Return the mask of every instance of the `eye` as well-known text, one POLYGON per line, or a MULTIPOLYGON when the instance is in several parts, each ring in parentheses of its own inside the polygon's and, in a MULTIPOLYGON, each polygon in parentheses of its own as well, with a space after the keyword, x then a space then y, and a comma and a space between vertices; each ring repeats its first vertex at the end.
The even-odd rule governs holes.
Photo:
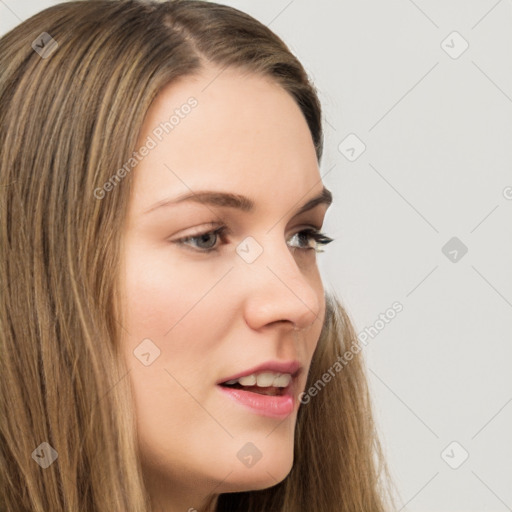
POLYGON ((215 247, 218 236, 226 234, 229 231, 227 227, 223 225, 214 230, 200 233, 179 239, 174 242, 180 245, 184 245, 198 252, 208 253, 219 250, 215 247))
MULTIPOLYGON (((217 241, 220 236, 224 236, 230 232, 226 225, 222 225, 216 229, 181 238, 175 241, 177 244, 186 246, 197 252, 204 253, 208 253, 218 251, 217 241)), ((296 233, 289 239, 294 241, 298 246, 291 245, 292 250, 300 249, 298 250, 307 251, 313 249, 317 252, 323 252, 320 247, 333 241, 333 239, 328 237, 315 228, 307 228, 296 233)))
POLYGON ((333 241, 333 239, 325 235, 315 228, 309 228, 298 232, 291 237, 290 240, 296 239, 300 242, 303 241, 307 244, 304 248, 303 246, 297 248, 304 250, 313 249, 317 252, 325 252, 319 248, 333 241), (314 245, 311 248, 311 242, 314 245))

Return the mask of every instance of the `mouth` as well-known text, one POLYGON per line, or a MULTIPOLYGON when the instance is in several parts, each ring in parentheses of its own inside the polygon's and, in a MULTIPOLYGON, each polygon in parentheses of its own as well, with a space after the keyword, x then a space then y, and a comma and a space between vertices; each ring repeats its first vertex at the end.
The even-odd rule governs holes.
POLYGON ((238 379, 232 379, 221 383, 220 386, 232 389, 240 389, 252 393, 258 393, 259 395, 274 396, 281 396, 285 395, 293 379, 292 375, 285 373, 262 372, 245 376, 238 379))
POLYGON ((296 370, 293 375, 289 373, 265 372, 257 372, 237 378, 228 380, 217 384, 217 386, 223 394, 252 412, 265 416, 279 418, 283 418, 291 414, 295 408, 295 390, 297 378, 299 370, 296 370))

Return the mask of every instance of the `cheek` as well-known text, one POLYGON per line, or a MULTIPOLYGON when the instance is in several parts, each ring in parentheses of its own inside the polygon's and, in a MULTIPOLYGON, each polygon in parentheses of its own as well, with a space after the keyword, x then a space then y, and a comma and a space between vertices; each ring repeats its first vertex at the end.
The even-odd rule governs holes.
POLYGON ((138 333, 143 332, 147 336, 161 336, 170 328, 172 319, 172 312, 176 310, 179 303, 177 289, 185 293, 183 283, 179 281, 185 277, 176 272, 170 264, 166 265, 162 258, 151 257, 150 251, 145 251, 141 248, 135 247, 128 251, 126 259, 125 273, 126 313, 127 329, 130 333, 134 331, 138 333))
POLYGON ((221 337, 219 333, 225 326, 226 317, 225 312, 233 308, 228 304, 229 294, 225 294, 225 282, 219 287, 215 286, 220 271, 202 262, 187 262, 181 255, 171 254, 171 250, 148 250, 134 246, 127 252, 124 274, 124 294, 125 312, 123 329, 124 343, 129 367, 138 362, 133 358, 143 340, 151 340, 160 352, 153 365, 181 375, 185 369, 196 368, 198 371, 215 349, 221 337))
POLYGON ((226 295, 210 289, 218 278, 208 277, 208 270, 199 270, 192 265, 164 258, 140 251, 133 250, 127 254, 124 275, 124 285, 125 323, 123 331, 123 349, 130 374, 136 407, 137 421, 141 434, 141 441, 147 454, 158 454, 160 447, 165 444, 179 458, 181 447, 172 441, 172 436, 181 439, 184 432, 190 432, 190 425, 210 424, 206 412, 191 398, 186 389, 202 403, 206 398, 208 389, 196 375, 203 375, 206 382, 210 382, 209 365, 214 355, 220 335, 222 313, 225 309, 222 300, 226 295))
POLYGON ((193 313, 193 307, 201 298, 204 293, 205 284, 204 273, 176 257, 172 258, 171 250, 147 250, 135 248, 129 252, 126 259, 125 282, 126 321, 128 324, 127 329, 132 335, 149 337, 154 336, 162 340, 172 337, 177 326, 182 323, 189 323, 193 313))

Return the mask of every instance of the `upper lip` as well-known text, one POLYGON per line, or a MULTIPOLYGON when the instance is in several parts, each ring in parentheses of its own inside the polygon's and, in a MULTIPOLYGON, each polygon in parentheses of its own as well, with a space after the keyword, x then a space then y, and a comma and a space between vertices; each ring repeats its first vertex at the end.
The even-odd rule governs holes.
POLYGON ((294 378, 299 374, 302 368, 300 362, 296 360, 290 361, 280 361, 274 360, 265 362, 253 367, 230 376, 223 378, 216 383, 220 384, 230 380, 238 379, 244 376, 247 376, 259 372, 267 371, 281 373, 281 374, 288 373, 294 378))

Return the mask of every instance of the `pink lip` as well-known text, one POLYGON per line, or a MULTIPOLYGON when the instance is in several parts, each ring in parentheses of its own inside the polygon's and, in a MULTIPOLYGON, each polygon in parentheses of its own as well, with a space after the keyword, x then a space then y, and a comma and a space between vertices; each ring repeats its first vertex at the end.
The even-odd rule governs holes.
POLYGON ((247 391, 240 389, 225 387, 218 385, 218 389, 227 394, 229 398, 241 404, 256 413, 264 416, 278 418, 283 418, 291 414, 295 407, 295 382, 293 379, 290 385, 284 391, 283 395, 277 396, 264 395, 255 392, 247 391))
POLYGON ((230 380, 236 379, 259 372, 268 371, 280 373, 289 373, 295 378, 301 369, 301 365, 299 361, 296 360, 287 362, 273 361, 269 361, 256 366, 228 377, 223 378, 216 383, 220 384, 230 380))

